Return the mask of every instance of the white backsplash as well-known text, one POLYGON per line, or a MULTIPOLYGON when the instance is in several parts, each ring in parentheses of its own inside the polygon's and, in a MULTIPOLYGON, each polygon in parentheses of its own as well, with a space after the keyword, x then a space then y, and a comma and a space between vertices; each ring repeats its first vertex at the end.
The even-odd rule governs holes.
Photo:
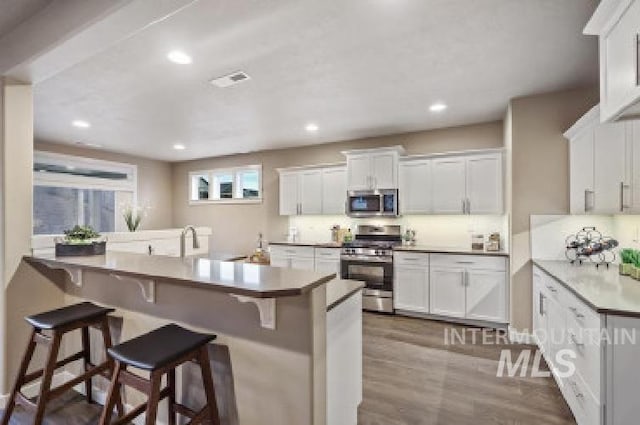
POLYGON ((331 233, 330 228, 336 224, 346 228, 350 228, 355 233, 358 224, 389 225, 401 225, 403 233, 407 228, 416 230, 417 244, 444 247, 471 247, 471 234, 480 233, 487 238, 491 232, 500 232, 502 241, 501 245, 506 248, 508 223, 507 216, 459 215, 410 215, 393 219, 383 218, 355 219, 340 215, 338 216, 293 216, 289 218, 289 227, 297 228, 299 240, 313 242, 326 242, 330 240, 331 233))

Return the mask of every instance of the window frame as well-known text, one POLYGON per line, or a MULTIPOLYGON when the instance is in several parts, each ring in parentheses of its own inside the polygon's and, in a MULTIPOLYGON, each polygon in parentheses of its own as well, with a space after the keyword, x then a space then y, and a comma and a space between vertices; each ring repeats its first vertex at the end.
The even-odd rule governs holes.
POLYGON ((263 182, 262 163, 252 165, 201 170, 189 171, 187 178, 187 196, 189 205, 220 204, 258 204, 263 202, 263 182), (249 171, 257 171, 258 175, 258 186, 259 196, 254 198, 244 198, 238 197, 239 191, 239 177, 242 173, 249 171), (216 192, 215 185, 215 176, 225 174, 232 176, 232 186, 233 198, 214 198, 216 192), (209 180, 209 195, 208 199, 192 199, 193 187, 195 177, 200 177, 207 176, 209 180))
MULTIPOLYGON (((103 160, 79 156, 62 154, 43 151, 34 151, 32 168, 37 163, 43 163, 61 166, 72 166, 78 168, 86 168, 108 172, 123 173, 127 175, 127 179, 121 180, 111 180, 97 177, 79 176, 49 172, 41 172, 33 170, 33 187, 39 186, 48 187, 59 187, 83 190, 99 190, 115 192, 116 203, 114 213, 115 232, 119 232, 119 214, 117 202, 119 192, 126 192, 131 193, 131 202, 133 206, 137 205, 138 196, 137 183, 137 165, 128 163, 103 160)), ((78 210, 78 221, 84 218, 84 210, 78 210)), ((56 234, 36 234, 32 236, 59 236, 56 234)), ((32 211, 32 218, 35 212, 32 211)))

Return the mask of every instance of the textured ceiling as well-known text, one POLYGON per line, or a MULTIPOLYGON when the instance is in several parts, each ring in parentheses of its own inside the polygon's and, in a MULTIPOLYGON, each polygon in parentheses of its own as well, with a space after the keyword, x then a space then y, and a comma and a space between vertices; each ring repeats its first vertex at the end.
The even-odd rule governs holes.
POLYGON ((582 28, 597 5, 597 0, 253 0, 200 0, 195 4, 35 86, 36 138, 57 143, 94 143, 106 149, 166 160, 179 160, 382 135, 502 119, 509 98, 597 83, 597 39, 582 35, 582 28), (241 69, 252 77, 248 82, 226 89, 213 87, 207 80, 241 69), (193 56, 193 65, 179 66, 166 60, 167 52, 178 47, 193 56), (440 115, 428 112, 430 103, 443 100, 450 107, 440 115), (69 124, 76 119, 91 121, 91 129, 77 129, 69 124), (306 123, 315 121, 320 129, 314 136, 304 132, 306 123), (186 145, 185 151, 173 151, 175 142, 186 145))
POLYGON ((0 0, 0 38, 12 31, 18 26, 43 8, 50 4, 53 0, 0 0))

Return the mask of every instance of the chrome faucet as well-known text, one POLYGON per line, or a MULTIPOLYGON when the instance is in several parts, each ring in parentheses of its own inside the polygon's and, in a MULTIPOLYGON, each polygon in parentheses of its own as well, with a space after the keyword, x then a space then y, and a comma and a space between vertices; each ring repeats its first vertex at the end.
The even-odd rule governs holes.
POLYGON ((180 254, 181 258, 186 258, 186 236, 189 231, 191 231, 193 236, 193 249, 198 249, 200 246, 198 240, 196 229, 193 225, 187 225, 183 230, 181 234, 180 241, 180 254))

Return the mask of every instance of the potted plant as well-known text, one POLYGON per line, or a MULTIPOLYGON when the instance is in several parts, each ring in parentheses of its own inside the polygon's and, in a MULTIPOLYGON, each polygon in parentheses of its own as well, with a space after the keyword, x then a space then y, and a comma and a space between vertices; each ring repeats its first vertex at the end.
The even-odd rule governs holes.
POLYGON ((636 250, 633 250, 633 266, 631 272, 631 277, 637 280, 640 280, 640 252, 636 250))
POLYGON ((619 266, 619 273, 622 275, 630 275, 634 266, 635 253, 633 249, 625 248, 620 251, 620 255, 621 263, 619 266))
POLYGON ((63 231, 65 235, 62 241, 56 241, 55 248, 55 252, 56 256, 76 256, 103 255, 106 251, 106 240, 102 239, 99 233, 94 230, 91 226, 81 226, 77 225, 71 229, 63 231))
POLYGON ((131 233, 137 231, 139 227, 144 216, 144 210, 138 207, 128 206, 123 209, 122 214, 128 229, 131 233))

